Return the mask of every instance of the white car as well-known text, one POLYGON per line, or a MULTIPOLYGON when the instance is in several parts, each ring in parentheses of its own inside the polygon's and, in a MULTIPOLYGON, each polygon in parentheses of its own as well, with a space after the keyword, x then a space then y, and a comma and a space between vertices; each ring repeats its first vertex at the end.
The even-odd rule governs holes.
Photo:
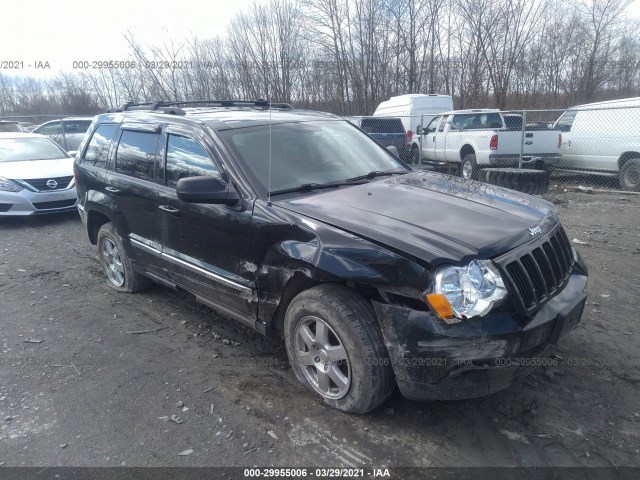
POLYGON ((561 158, 558 164, 559 169, 576 172, 587 172, 603 175, 618 175, 620 184, 623 190, 640 191, 640 97, 604 102, 599 102, 570 108, 557 120, 555 127, 562 132, 561 158))
POLYGON ((0 216, 26 215, 58 212, 75 209, 77 200, 73 170, 73 158, 48 137, 36 134, 11 132, 12 133, 0 133, 0 216))

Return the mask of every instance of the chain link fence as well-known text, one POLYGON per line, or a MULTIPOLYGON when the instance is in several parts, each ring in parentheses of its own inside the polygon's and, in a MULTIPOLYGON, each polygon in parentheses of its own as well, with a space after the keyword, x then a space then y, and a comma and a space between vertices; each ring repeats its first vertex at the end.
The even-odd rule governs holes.
MULTIPOLYGON (((636 98, 581 106, 568 109, 540 110, 467 110, 444 114, 428 114, 387 117, 381 116, 345 117, 384 146, 395 152, 402 160, 419 168, 430 169, 516 188, 521 184, 534 181, 530 170, 544 171, 544 183, 557 190, 582 188, 640 192, 640 98, 636 98)), ((72 123, 66 115, 0 116, 0 122, 19 124, 21 129, 42 133, 51 137, 69 151, 77 148, 91 119, 75 117, 72 123)), ((541 182, 542 174, 538 174, 535 181, 541 182)), ((529 193, 540 193, 535 188, 529 193)))
MULTIPOLYGON (((564 110, 468 110, 445 114, 389 117, 346 117, 385 147, 395 147, 400 158, 419 168, 426 168, 516 188, 520 184, 535 181, 558 190, 584 188, 640 192, 640 98, 587 105, 564 110)), ((539 188, 527 187, 534 193, 541 193, 539 188)))

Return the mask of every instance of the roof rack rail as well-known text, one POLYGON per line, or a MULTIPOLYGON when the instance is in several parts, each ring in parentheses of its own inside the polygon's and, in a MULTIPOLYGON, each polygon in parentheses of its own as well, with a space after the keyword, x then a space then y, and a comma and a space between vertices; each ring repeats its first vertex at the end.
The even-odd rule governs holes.
POLYGON ((180 106, 188 107, 191 106, 214 107, 257 107, 266 109, 270 108, 284 110, 291 110, 295 108, 291 105, 286 103, 272 103, 263 99, 251 100, 200 100, 178 101, 164 101, 141 103, 128 102, 121 107, 108 108, 107 113, 138 110, 155 111, 177 115, 185 115, 186 113, 180 106))

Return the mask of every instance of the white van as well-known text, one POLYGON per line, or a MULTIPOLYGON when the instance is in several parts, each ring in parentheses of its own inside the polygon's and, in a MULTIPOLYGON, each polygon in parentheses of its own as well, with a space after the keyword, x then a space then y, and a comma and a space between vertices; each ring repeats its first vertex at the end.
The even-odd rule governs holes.
POLYGON ((453 100, 450 95, 430 94, 407 94, 405 95, 395 96, 386 101, 381 102, 373 116, 397 117, 401 118, 407 133, 407 138, 411 146, 411 151, 415 152, 416 162, 420 147, 418 135, 414 135, 417 131, 418 124, 425 126, 438 114, 447 111, 453 110, 453 100))
POLYGON ((640 97, 582 105, 570 108, 556 121, 554 127, 562 132, 561 156, 556 169, 572 171, 587 171, 598 173, 618 175, 621 187, 626 190, 640 191, 640 97))

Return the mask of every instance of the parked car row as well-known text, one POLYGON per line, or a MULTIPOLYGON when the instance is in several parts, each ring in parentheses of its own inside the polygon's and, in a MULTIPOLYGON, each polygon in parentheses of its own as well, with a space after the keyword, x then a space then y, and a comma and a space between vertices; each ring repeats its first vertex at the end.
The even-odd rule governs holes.
POLYGON ((372 117, 358 117, 357 121, 351 120, 380 143, 386 146, 395 145, 401 158, 411 163, 432 163, 438 165, 453 165, 464 178, 478 178, 479 169, 501 167, 535 168, 539 170, 597 174, 618 177, 621 189, 640 192, 640 97, 578 106, 566 110, 554 124, 536 123, 526 125, 523 133, 523 116, 516 113, 504 113, 494 109, 446 110, 447 96, 437 95, 402 95, 381 103, 372 117), (407 143, 400 144, 399 122, 403 124, 407 143), (397 117, 386 117, 382 115, 397 115, 397 117), (422 126, 420 120, 427 120, 422 126))

